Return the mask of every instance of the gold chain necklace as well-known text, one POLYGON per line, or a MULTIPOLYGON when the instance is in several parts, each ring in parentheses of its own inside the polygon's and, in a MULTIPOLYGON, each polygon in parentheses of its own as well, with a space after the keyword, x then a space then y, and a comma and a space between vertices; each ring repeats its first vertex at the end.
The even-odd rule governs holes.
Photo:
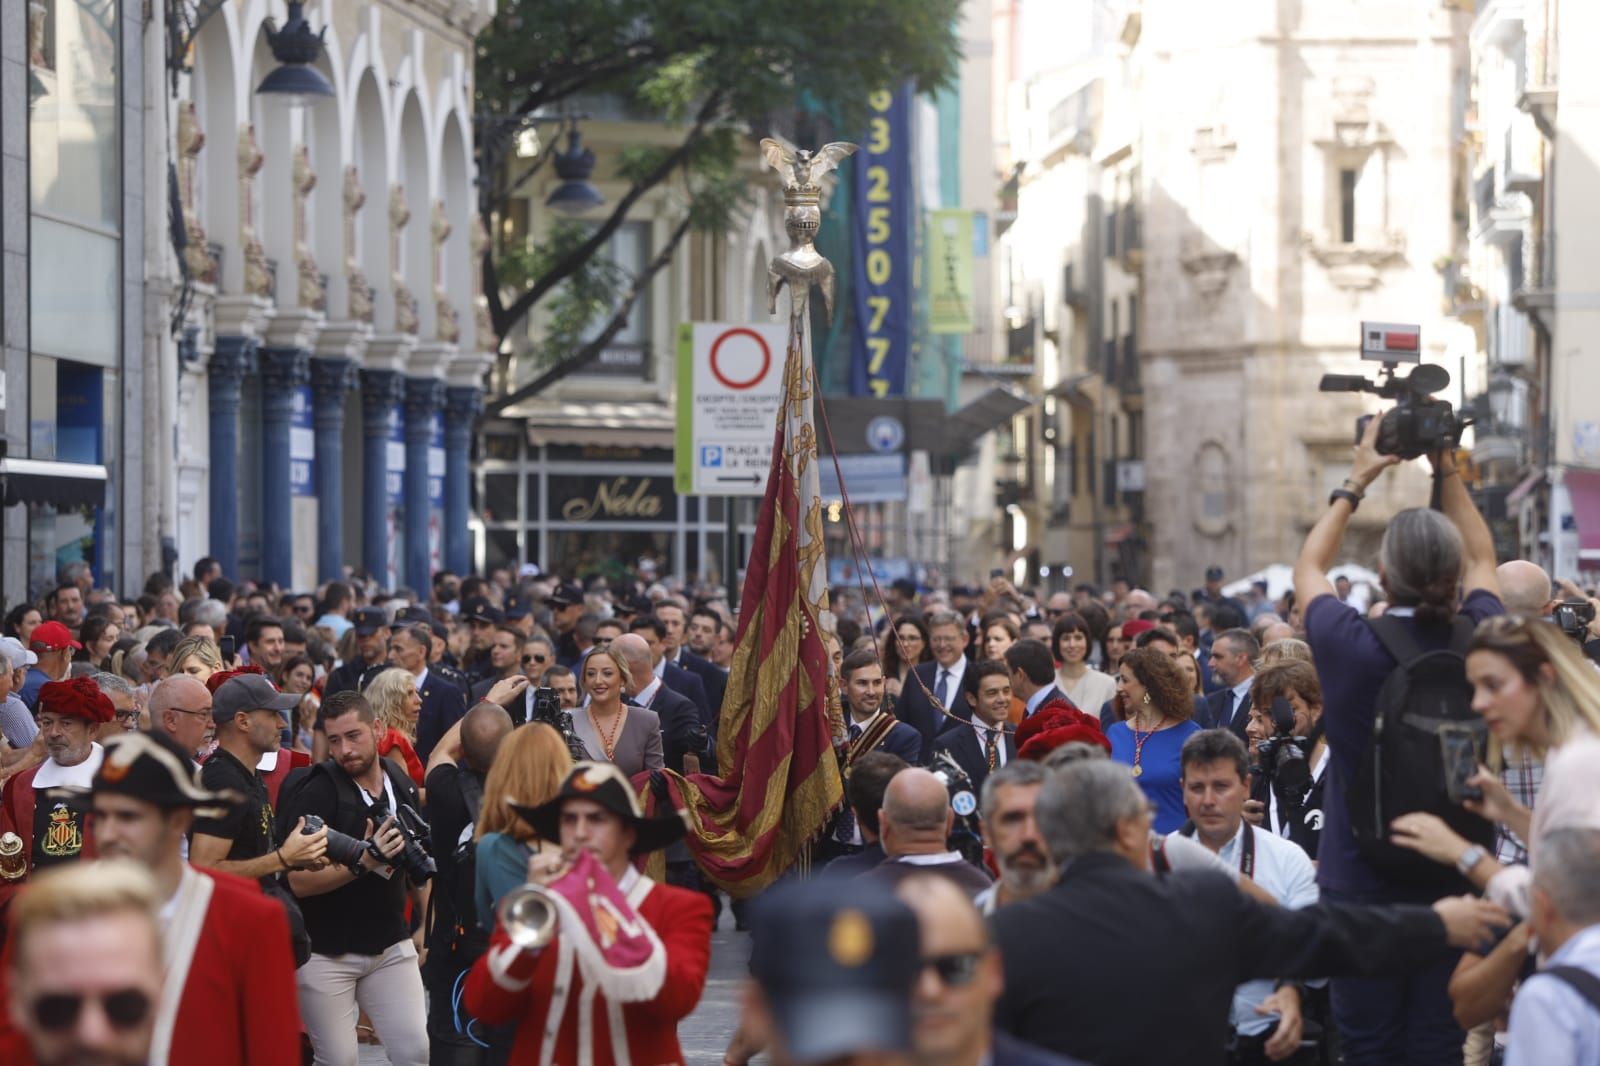
POLYGON ((596 719, 592 705, 586 710, 590 720, 601 740, 605 757, 609 762, 613 757, 617 738, 627 713, 627 708, 624 704, 613 720, 613 726, 609 735, 596 719))

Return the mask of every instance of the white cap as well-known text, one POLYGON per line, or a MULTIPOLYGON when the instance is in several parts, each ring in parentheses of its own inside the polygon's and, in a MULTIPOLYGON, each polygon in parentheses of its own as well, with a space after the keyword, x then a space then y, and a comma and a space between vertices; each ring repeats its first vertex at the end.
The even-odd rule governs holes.
POLYGON ((0 652, 9 662, 10 668, 14 670, 21 669, 37 664, 38 660, 37 655, 22 646, 20 641, 12 637, 2 637, 0 641, 0 652))

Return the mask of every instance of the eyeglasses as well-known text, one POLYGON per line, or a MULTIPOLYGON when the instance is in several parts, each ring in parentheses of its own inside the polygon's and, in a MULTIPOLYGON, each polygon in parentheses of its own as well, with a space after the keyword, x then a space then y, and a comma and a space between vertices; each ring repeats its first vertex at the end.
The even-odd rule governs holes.
POLYGON ((126 710, 119 710, 115 712, 115 718, 119 721, 137 721, 140 717, 140 712, 137 708, 126 710))
POLYGON ((192 710, 173 707, 169 707, 164 709, 179 714, 209 719, 213 716, 211 710, 192 710))
POLYGON ((604 647, 609 646, 613 639, 612 637, 607 637, 595 636, 592 643, 596 647, 604 647))
POLYGON ((971 983, 975 977, 982 958, 982 952, 973 952, 943 955, 922 959, 922 966, 925 971, 931 968, 946 987, 953 988, 965 987, 971 983))
POLYGON ((62 1032, 72 1029, 77 1023, 86 1000, 97 999, 107 1019, 115 1029, 131 1030, 142 1024, 148 1017, 152 1006, 151 998, 143 991, 131 988, 112 992, 96 997, 67 993, 50 994, 39 997, 32 1003, 32 1011, 36 1022, 41 1029, 52 1032, 62 1032))
POLYGON ((532 663, 544 664, 547 660, 547 656, 543 655, 526 655, 522 657, 522 665, 528 665, 532 663))

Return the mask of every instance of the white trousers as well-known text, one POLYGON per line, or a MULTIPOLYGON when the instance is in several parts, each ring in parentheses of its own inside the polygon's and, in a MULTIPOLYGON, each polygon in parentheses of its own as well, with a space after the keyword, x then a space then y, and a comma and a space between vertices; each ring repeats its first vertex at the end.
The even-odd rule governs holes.
POLYGON ((360 1009, 368 1014, 392 1066, 429 1066, 429 1040, 426 1027, 425 996, 414 945, 408 937, 387 948, 382 955, 314 955, 296 972, 301 1016, 314 1046, 316 1066, 356 1066, 358 1060, 357 1023, 360 1009))

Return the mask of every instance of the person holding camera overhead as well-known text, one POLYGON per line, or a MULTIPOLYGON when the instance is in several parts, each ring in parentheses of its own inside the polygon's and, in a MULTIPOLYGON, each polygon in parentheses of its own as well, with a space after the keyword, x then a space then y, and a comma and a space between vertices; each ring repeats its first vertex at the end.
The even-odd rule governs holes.
MULTIPOLYGON (((1442 510, 1403 509, 1389 521, 1380 546, 1379 573, 1389 611, 1371 623, 1339 599, 1326 574, 1338 558, 1347 527, 1370 486, 1401 457, 1376 450, 1382 419, 1372 418, 1356 444, 1350 476, 1331 494, 1328 508, 1307 536, 1294 569, 1295 596, 1305 607, 1305 627, 1324 695, 1323 721, 1331 756, 1325 778, 1318 878, 1324 899, 1367 903, 1430 902, 1468 887, 1452 870, 1430 878, 1425 860, 1406 867, 1394 855, 1403 851, 1382 838, 1388 822, 1410 804, 1378 804, 1378 814, 1365 809, 1376 795, 1388 799, 1391 792, 1426 793, 1430 807, 1445 808, 1448 784, 1441 769, 1443 738, 1426 737, 1404 750, 1394 742, 1411 733, 1400 707, 1380 718, 1379 705, 1391 677, 1410 683, 1424 659, 1437 665, 1430 684, 1445 684, 1452 718, 1475 720, 1462 659, 1472 626, 1504 611, 1498 592, 1492 535, 1474 506, 1448 452, 1432 454, 1442 510), (1416 766, 1396 769, 1389 761, 1402 750, 1417 752, 1416 766), (1451 653, 1453 664, 1436 653, 1451 653)), ((1415 1066, 1461 1063, 1464 1034, 1454 1019, 1447 985, 1457 960, 1453 957, 1406 977, 1332 980, 1331 1004, 1349 1066, 1404 1061, 1415 1066)), ((1396 451, 1423 452, 1402 441, 1396 451)), ((1469 724, 1458 719, 1450 724, 1465 731, 1469 724)))
MULTIPOLYGON (((296 972, 301 1013, 320 1065, 353 1066, 357 1061, 357 1009, 367 1012, 393 1066, 425 1066, 429 1058, 424 991, 405 908, 410 895, 421 914, 425 909, 424 886, 434 867, 424 847, 430 831, 415 815, 418 791, 403 767, 377 753, 382 728, 371 705, 362 693, 345 690, 326 698, 321 714, 330 757, 295 773, 282 790, 280 825, 288 827, 314 816, 327 826, 327 866, 317 870, 291 870, 287 881, 303 912, 311 943, 311 959, 296 972)), ((290 830, 279 838, 286 845, 290 830)))

